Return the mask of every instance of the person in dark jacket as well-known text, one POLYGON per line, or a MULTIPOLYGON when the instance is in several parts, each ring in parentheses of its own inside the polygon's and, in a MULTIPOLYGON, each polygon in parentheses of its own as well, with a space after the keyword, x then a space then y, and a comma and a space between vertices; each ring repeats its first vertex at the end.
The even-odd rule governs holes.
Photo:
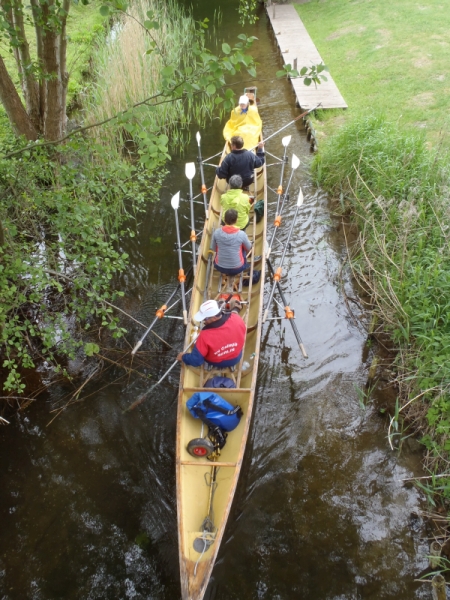
POLYGON ((197 339, 191 353, 179 353, 176 359, 187 365, 196 367, 201 366, 204 362, 219 367, 228 367, 236 365, 241 360, 246 334, 246 326, 243 320, 237 313, 240 309, 240 303, 236 303, 236 313, 233 309, 230 313, 223 313, 215 300, 208 300, 201 305, 199 310, 194 316, 195 321, 205 323, 197 339))
POLYGON ((231 145, 231 152, 226 156, 221 164, 216 170, 216 174, 219 179, 226 179, 227 183, 232 175, 240 175, 243 180, 243 187, 247 187, 254 181, 254 169, 258 168, 264 165, 265 159, 265 154, 263 150, 264 143, 260 141, 256 154, 248 150, 243 149, 244 142, 241 136, 233 136, 230 141, 231 145))

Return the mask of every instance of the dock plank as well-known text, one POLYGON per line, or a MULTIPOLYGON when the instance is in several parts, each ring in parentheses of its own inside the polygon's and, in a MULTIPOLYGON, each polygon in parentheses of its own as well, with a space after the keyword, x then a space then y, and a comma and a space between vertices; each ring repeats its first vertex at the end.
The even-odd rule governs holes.
MULTIPOLYGON (((293 5, 288 4, 282 5, 272 5, 266 8, 268 16, 275 34, 284 63, 292 65, 297 57, 297 65, 298 69, 304 66, 324 62, 293 5)), ((322 83, 316 87, 315 85, 305 86, 302 79, 290 79, 299 105, 303 109, 308 110, 320 103, 322 109, 344 108, 348 107, 338 88, 329 72, 325 72, 328 81, 322 83)))

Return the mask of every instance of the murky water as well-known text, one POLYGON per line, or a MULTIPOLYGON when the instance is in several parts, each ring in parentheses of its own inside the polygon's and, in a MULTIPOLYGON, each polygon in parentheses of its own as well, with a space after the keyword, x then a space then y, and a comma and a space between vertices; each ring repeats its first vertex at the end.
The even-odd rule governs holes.
MULTIPOLYGON (((305 197, 286 264, 284 287, 310 358, 303 360, 289 326, 274 320, 264 327, 261 364, 253 424, 235 502, 207 596, 208 600, 375 599, 430 598, 430 588, 413 582, 426 569, 427 544, 421 539, 420 496, 400 480, 420 473, 420 453, 407 450, 400 457, 388 448, 385 423, 372 403, 361 407, 357 387, 364 387, 368 369, 365 333, 350 315, 344 302, 341 285, 354 297, 350 282, 339 275, 346 250, 340 222, 332 216, 326 196, 312 186, 308 175, 309 147, 301 128, 292 128, 291 150, 303 160, 293 180, 292 199, 302 184, 305 197)), ((177 372, 138 410, 123 417, 122 411, 149 383, 112 365, 105 373, 102 382, 86 388, 87 399, 66 409, 48 428, 52 409, 65 403, 71 390, 62 386, 0 429, 0 596, 2 600, 29 599, 137 599, 176 600, 179 596, 178 554, 176 529, 174 451, 177 372)), ((195 139, 183 159, 174 159, 158 205, 151 206, 137 236, 127 248, 133 264, 120 283, 126 294, 125 308, 148 323, 155 305, 163 301, 173 287, 178 267, 172 244, 176 236, 169 198, 177 190, 188 191, 183 162, 196 159, 195 139)), ((250 32, 258 37, 253 53, 260 63, 258 93, 266 137, 298 114, 288 82, 272 81, 280 65, 278 54, 263 13, 259 22, 250 32)), ((154 337, 144 346, 146 367, 139 370, 158 376, 170 365, 182 342, 182 332, 176 321, 166 321, 156 331, 174 346, 167 350, 154 337)), ((238 32, 235 1, 222 5, 223 19, 218 41, 238 32)), ((216 120, 203 135, 203 157, 221 150, 221 124, 216 120)), ((194 1, 195 16, 212 18, 213 2, 194 1)), ((266 146, 275 157, 282 155, 281 135, 266 146)), ((269 168, 269 184, 275 189, 279 182, 279 167, 269 168)), ((189 231, 187 204, 182 205, 184 235, 189 231)), ((132 344, 142 331, 134 324, 132 344)), ((207 178, 212 181, 212 169, 206 170, 207 178)))

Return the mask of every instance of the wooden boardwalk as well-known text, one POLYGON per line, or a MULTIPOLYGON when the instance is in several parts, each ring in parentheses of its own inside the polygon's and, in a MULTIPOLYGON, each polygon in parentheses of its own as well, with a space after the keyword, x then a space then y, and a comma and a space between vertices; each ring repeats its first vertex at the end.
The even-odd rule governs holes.
MULTIPOLYGON (((273 4, 267 7, 267 12, 277 40, 285 64, 289 63, 294 67, 294 60, 297 59, 297 67, 300 72, 301 67, 324 62, 308 33, 294 6, 288 4, 280 5, 273 4)), ((310 86, 305 86, 301 78, 291 80, 300 108, 307 110, 312 108, 321 102, 321 108, 325 109, 338 108, 348 108, 346 103, 339 91, 329 72, 322 73, 327 77, 328 81, 322 83, 316 87, 313 82, 310 86)))

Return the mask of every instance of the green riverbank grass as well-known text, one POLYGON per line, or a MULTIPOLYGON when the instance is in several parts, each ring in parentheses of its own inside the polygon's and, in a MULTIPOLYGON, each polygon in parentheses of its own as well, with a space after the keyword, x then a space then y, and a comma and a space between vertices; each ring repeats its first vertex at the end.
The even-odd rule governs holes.
POLYGON ((316 124, 321 136, 329 134, 354 115, 371 114, 375 111, 383 113, 401 129, 418 128, 424 131, 429 142, 435 146, 442 135, 445 146, 450 147, 450 75, 448 69, 450 62, 450 11, 447 3, 440 0, 424 0, 418 3, 407 0, 390 1, 386 0, 346 2, 339 0, 323 0, 294 5, 349 107, 347 111, 334 111, 323 114, 324 124, 316 124))
MULTIPOLYGON (((396 123, 388 123, 381 116, 358 117, 343 127, 325 143, 312 165, 320 183, 340 200, 342 208, 350 211, 360 230, 359 238, 350 250, 352 270, 369 295, 385 331, 389 333, 397 349, 398 382, 403 405, 396 413, 395 422, 403 414, 413 423, 428 451, 426 467, 435 474, 447 468, 450 452, 450 241, 449 172, 446 157, 429 150, 423 135, 405 133, 398 130, 396 123)), ((422 486, 432 496, 438 493, 447 503, 450 499, 450 478, 438 479, 438 486, 422 486)))

